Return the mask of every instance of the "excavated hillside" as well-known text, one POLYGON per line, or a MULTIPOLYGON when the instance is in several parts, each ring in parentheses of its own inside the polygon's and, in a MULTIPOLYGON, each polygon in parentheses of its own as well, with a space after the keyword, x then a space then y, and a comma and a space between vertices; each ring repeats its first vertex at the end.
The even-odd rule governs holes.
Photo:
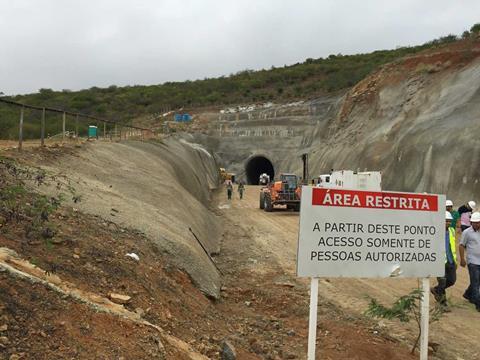
MULTIPOLYGON (((217 183, 217 171, 212 157, 196 144, 170 137, 161 141, 91 142, 40 149, 30 148, 22 152, 12 150, 0 152, 0 342, 0 359, 132 359, 205 359, 232 358, 234 353, 238 359, 296 359, 305 357, 308 320, 309 289, 293 272, 298 217, 296 213, 279 213, 273 218, 256 208, 258 188, 248 188, 246 198, 226 202, 224 193, 212 191, 217 183)), ((405 343, 412 337, 393 338, 388 330, 360 314, 347 314, 334 303, 321 297, 319 315, 319 336, 323 347, 321 354, 329 358, 385 359, 400 360, 413 359, 405 343)))
POLYGON ((386 65, 347 92, 307 101, 289 104, 235 109, 220 113, 199 115, 199 119, 210 118, 209 133, 189 135, 192 140, 203 144, 218 157, 223 165, 249 183, 255 183, 260 173, 295 172, 301 176, 301 153, 310 153, 310 174, 312 178, 333 169, 378 170, 383 171, 383 188, 393 190, 444 193, 459 203, 474 197, 479 191, 477 159, 480 155, 478 119, 480 112, 480 37, 422 52, 386 65))
POLYGON ((432 51, 410 57, 386 66, 354 87, 345 97, 335 119, 330 124, 331 136, 322 138, 323 146, 312 153, 312 165, 315 170, 330 168, 376 169, 384 173, 384 187, 388 189, 422 192, 445 193, 451 198, 462 201, 478 196, 479 190, 478 180, 480 175, 476 162, 480 155, 478 119, 480 114, 480 41, 461 43, 438 52, 432 51))
MULTIPOLYGON (((60 181, 65 181, 81 195, 81 201, 74 205, 80 211, 113 221, 123 227, 133 228, 143 232, 163 253, 168 254, 179 267, 185 270, 204 293, 214 298, 218 298, 220 291, 220 281, 218 272, 206 253, 215 253, 219 250, 220 231, 218 222, 209 209, 211 193, 219 184, 218 168, 212 156, 199 146, 185 141, 180 142, 170 139, 165 139, 154 142, 98 143, 93 146, 86 146, 84 151, 67 154, 59 158, 38 161, 38 165, 48 173, 52 174, 60 181)), ((46 188, 42 190, 48 194, 55 192, 55 184, 46 188)))
MULTIPOLYGON (((478 178, 480 94, 480 39, 471 39, 408 57, 383 67, 350 90, 317 99, 286 104, 263 104, 196 115, 195 131, 149 141, 95 142, 41 149, 29 148, 21 154, 11 150, 0 153, 0 325, 0 359, 40 358, 189 359, 219 358, 235 352, 238 359, 290 359, 305 358, 309 299, 307 283, 295 277, 295 252, 298 230, 298 213, 283 211, 268 213, 258 210, 258 188, 247 186, 246 198, 226 202, 224 191, 215 191, 220 181, 217 167, 224 166, 252 185, 263 171, 275 176, 281 172, 301 172, 300 154, 310 153, 310 177, 338 168, 383 171, 383 189, 444 193, 458 203, 478 195, 478 178)), ((387 303, 416 286, 413 280, 323 279, 321 283, 318 334, 321 357, 336 359, 413 359, 407 347, 415 337, 415 325, 365 319, 366 294, 387 303)), ((449 290, 453 311, 431 329, 435 359, 476 358, 480 352, 474 334, 480 330, 477 321, 470 321, 476 311, 460 297, 468 282, 466 271, 459 270, 456 288, 449 290)))

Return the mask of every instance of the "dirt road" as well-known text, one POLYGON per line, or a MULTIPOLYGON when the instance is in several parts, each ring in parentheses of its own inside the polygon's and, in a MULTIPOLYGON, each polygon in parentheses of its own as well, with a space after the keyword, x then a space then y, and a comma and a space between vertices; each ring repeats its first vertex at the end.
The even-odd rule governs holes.
MULTIPOLYGON (((279 265, 284 272, 284 276, 295 276, 295 268, 298 225, 299 218, 297 213, 281 210, 270 213, 264 212, 258 208, 258 194, 259 188, 255 186, 248 186, 246 190, 246 196, 241 202, 235 192, 235 199, 230 203, 225 199, 221 199, 219 206, 229 222, 235 226, 239 226, 245 229, 254 242, 254 254, 250 260, 256 264, 251 269, 259 275, 266 272, 272 264, 279 265)), ((446 359, 474 359, 480 357, 480 346, 477 341, 477 335, 480 330, 480 314, 462 298, 462 293, 468 285, 468 271, 460 267, 457 273, 458 277, 456 285, 447 291, 452 312, 444 315, 439 322, 435 323, 431 326, 431 332, 430 341, 441 344, 436 356, 446 359)), ((383 303, 388 304, 400 296, 406 294, 417 285, 417 280, 411 279, 383 279, 379 280, 365 279, 320 279, 320 297, 339 306, 347 312, 359 316, 366 310, 368 302, 367 296, 374 297, 383 303)), ((413 339, 414 324, 405 324, 381 320, 379 324, 392 336, 408 343, 413 339)), ((436 280, 432 280, 432 285, 436 285, 436 280)))

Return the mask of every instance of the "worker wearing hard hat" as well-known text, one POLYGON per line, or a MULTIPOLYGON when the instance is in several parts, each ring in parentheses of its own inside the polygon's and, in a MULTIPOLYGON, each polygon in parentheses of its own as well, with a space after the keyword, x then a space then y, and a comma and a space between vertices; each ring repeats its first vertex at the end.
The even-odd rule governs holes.
POLYGON ((459 248, 460 264, 464 268, 468 263, 468 268, 470 279, 470 285, 462 296, 475 305, 478 312, 480 312, 480 296, 479 292, 480 280, 480 212, 474 212, 471 217, 470 221, 471 223, 471 227, 465 230, 462 234, 459 248), (465 249, 467 253, 467 261, 465 261, 465 249))
POLYGON ((453 209, 453 205, 454 205, 452 200, 446 200, 446 211, 450 212, 450 213, 452 216, 450 227, 456 229, 458 225, 458 220, 460 219, 460 215, 459 212, 453 209))
POLYGON ((458 210, 458 211, 460 215, 461 226, 462 232, 464 231, 471 226, 470 221, 470 217, 476 206, 475 202, 471 200, 466 204, 461 206, 458 210))
POLYGON ((446 251, 445 266, 445 273, 444 277, 437 277, 438 285, 430 290, 435 298, 435 300, 445 307, 445 311, 447 306, 446 295, 446 289, 454 285, 456 281, 457 255, 456 257, 456 241, 455 236, 456 230, 450 226, 453 219, 452 215, 449 211, 445 211, 445 247, 446 251))

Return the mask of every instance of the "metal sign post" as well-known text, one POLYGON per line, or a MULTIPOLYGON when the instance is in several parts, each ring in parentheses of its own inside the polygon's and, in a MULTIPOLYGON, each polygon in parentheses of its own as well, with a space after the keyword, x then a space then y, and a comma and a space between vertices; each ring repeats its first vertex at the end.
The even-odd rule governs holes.
POLYGON ((316 344, 316 338, 317 316, 318 294, 318 278, 311 278, 310 300, 309 323, 308 349, 308 355, 307 360, 315 360, 316 344))
POLYGON ((428 348, 429 326, 429 305, 430 283, 429 278, 422 278, 422 290, 423 292, 421 300, 421 323, 420 354, 420 360, 428 360, 428 348))

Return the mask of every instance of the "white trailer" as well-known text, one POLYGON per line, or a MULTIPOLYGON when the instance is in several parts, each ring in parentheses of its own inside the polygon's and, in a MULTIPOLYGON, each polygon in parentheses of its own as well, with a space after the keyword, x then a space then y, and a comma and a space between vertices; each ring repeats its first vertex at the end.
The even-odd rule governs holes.
POLYGON ((361 172, 355 172, 351 170, 341 170, 337 171, 334 171, 330 174, 319 175, 316 187, 329 188, 338 188, 364 190, 381 191, 381 172, 377 171, 361 172))

